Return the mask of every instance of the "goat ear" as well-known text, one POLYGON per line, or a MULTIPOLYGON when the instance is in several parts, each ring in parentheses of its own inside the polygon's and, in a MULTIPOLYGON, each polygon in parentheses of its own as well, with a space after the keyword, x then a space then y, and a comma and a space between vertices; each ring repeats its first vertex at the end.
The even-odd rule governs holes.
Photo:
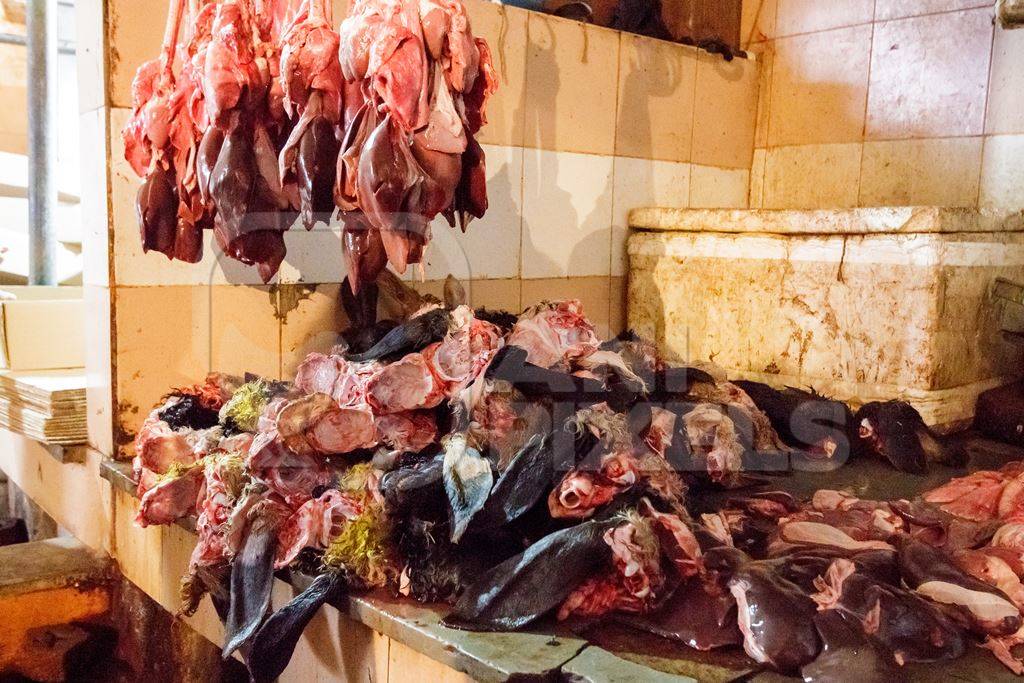
POLYGON ((449 274, 445 280, 444 289, 444 303, 447 309, 453 309, 457 307, 468 303, 468 298, 464 288, 460 282, 453 275, 449 274))
POLYGON ((405 282, 389 269, 385 268, 379 274, 376 281, 379 290, 384 296, 384 301, 393 307, 398 307, 398 317, 404 320, 423 307, 428 300, 405 282))
POLYGON ((326 573, 318 576, 306 589, 278 611, 267 619, 254 636, 248 658, 248 665, 253 682, 259 683, 274 681, 283 673, 304 630, 320 608, 334 596, 345 590, 340 574, 326 573))

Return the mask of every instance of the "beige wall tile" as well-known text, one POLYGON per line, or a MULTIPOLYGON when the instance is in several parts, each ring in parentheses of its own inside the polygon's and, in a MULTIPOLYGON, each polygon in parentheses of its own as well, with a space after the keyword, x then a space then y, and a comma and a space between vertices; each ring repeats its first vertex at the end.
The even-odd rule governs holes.
POLYGON ((993 31, 990 8, 933 15, 876 24, 873 43, 868 102, 867 137, 875 139, 937 137, 981 134, 983 129, 985 100, 993 31))
POLYGON ((75 40, 77 56, 76 62, 78 84, 79 112, 93 111, 105 105, 106 82, 105 77, 105 51, 104 2, 84 2, 75 6, 75 40))
POLYGON ((131 107, 131 83, 137 69, 144 62, 158 56, 163 37, 169 4, 163 0, 109 0, 105 3, 107 12, 108 68, 108 103, 114 107, 131 107))
POLYGON ((608 275, 610 266, 610 238, 612 219, 612 157, 528 149, 525 153, 521 271, 522 277, 529 278, 608 275))
POLYGON ((609 336, 610 290, 610 277, 572 277, 563 278, 523 280, 522 289, 522 307, 525 308, 544 300, 577 299, 582 303, 585 315, 594 325, 600 338, 604 339, 609 336))
POLYGON ((996 29, 995 31, 990 81, 988 95, 988 109, 985 130, 986 134, 1024 133, 1024 71, 1021 67, 1024 62, 1024 31, 996 29))
POLYGON ((742 0, 741 27, 741 45, 747 50, 752 44, 767 40, 775 35, 775 24, 777 8, 777 0, 742 0))
POLYGON ((865 143, 859 202, 863 206, 918 205, 961 206, 973 206, 977 204, 982 147, 982 137, 918 140, 908 140, 865 143))
MULTIPOLYGON (((26 48, 16 44, 0 44, 0 97, 7 102, 25 103, 27 99, 27 63, 26 48)), ((27 154, 28 136, 27 118, 25 106, 7 106, 0 109, 0 150, 15 154, 27 154)))
POLYGON ((849 142, 861 141, 863 135, 871 46, 871 25, 865 25, 776 40, 771 80, 768 146, 849 142))
POLYGON ((763 208, 774 209, 784 208, 805 209, 852 207, 856 205, 862 146, 858 143, 815 145, 773 148, 767 151, 763 197, 763 208))
POLYGON ((748 204, 750 209, 762 208, 764 204, 764 190, 767 156, 767 150, 763 149, 755 149, 753 159, 751 170, 748 204))
POLYGON ((310 352, 328 352, 338 341, 338 334, 347 327, 348 323, 340 298, 341 284, 320 284, 316 285, 281 285, 278 289, 278 317, 280 321, 281 366, 280 377, 288 379, 293 378, 298 366, 310 352))
POLYGON ((1016 211, 1024 208, 1024 135, 985 137, 980 186, 980 206, 991 207, 1016 211))
POLYGON ((514 313, 521 312, 521 293, 522 281, 517 278, 508 279, 474 280, 465 285, 470 304, 474 307, 482 307, 497 310, 504 310, 514 313))
POLYGON ((276 287, 260 286, 213 286, 208 289, 210 298, 209 335, 211 339, 210 370, 240 375, 250 372, 266 377, 278 377, 281 365, 281 336, 278 316, 278 293, 276 287))
POLYGON ((692 164, 691 169, 689 207, 694 208, 747 208, 750 173, 749 169, 730 169, 692 164))
POLYGON ((113 292, 116 320, 116 386, 115 445, 124 446, 134 435, 134 431, 158 400, 173 387, 189 385, 201 381, 209 371, 236 373, 253 372, 277 377, 280 366, 280 331, 276 311, 276 290, 268 287, 229 286, 204 287, 184 286, 118 287, 113 292))
MULTIPOLYGON (((387 683, 388 677, 390 639, 357 622, 350 619, 331 607, 325 607, 320 610, 304 630, 288 667, 279 680, 283 683, 328 683, 334 681, 359 681, 363 683, 387 683)), ((274 604, 276 609, 296 594, 294 589, 288 590, 283 582, 277 582, 275 586, 274 604)))
POLYGON ((775 50, 776 44, 774 40, 763 44, 761 49, 756 53, 755 58, 759 64, 758 93, 757 108, 755 124, 754 148, 766 147, 768 143, 769 117, 772 81, 774 73, 775 50))
POLYGON ((618 110, 615 148, 617 155, 678 161, 688 161, 690 157, 698 49, 623 33, 620 60, 618 66, 618 110))
POLYGON ((685 163, 616 157, 614 163, 612 241, 611 250, 611 274, 621 276, 627 272, 628 265, 625 251, 629 211, 635 208, 656 206, 660 207, 683 208, 689 204, 690 174, 690 165, 685 163))
POLYGON ((483 145, 487 167, 488 210, 483 218, 471 222, 466 233, 450 227, 442 217, 432 223, 433 238, 426 252, 425 276, 429 279, 442 279, 450 273, 461 279, 509 278, 518 276, 522 219, 523 147, 483 145))
POLYGON ((331 8, 333 15, 333 20, 335 24, 339 24, 343 18, 347 15, 348 7, 349 3, 345 0, 331 0, 331 8))
POLYGON ((451 668, 393 639, 390 644, 389 657, 389 673, 388 683, 473 683, 473 679, 466 674, 451 668))
POLYGON ((920 15, 972 8, 991 7, 993 3, 983 0, 914 0, 910 3, 906 0, 876 0, 875 20, 880 21, 920 15))
MULTIPOLYGON (((483 307, 495 310, 504 310, 515 313, 521 312, 521 290, 523 281, 518 278, 511 279, 473 280, 460 280, 466 292, 469 304, 474 307, 483 307)), ((444 280, 427 280, 425 281, 413 281, 409 283, 417 292, 424 295, 428 294, 441 299, 444 294, 444 280)))
POLYGON ((117 560, 120 572, 131 582, 151 595, 160 582, 158 576, 163 530, 160 526, 139 527, 134 524, 133 519, 139 508, 138 500, 132 494, 119 490, 114 490, 113 495, 115 503, 113 537, 113 556, 117 560))
POLYGON ((628 282, 625 276, 610 278, 610 287, 609 336, 614 336, 625 330, 627 326, 627 288, 628 282))
POLYGON ((85 355, 88 443, 98 451, 109 456, 114 453, 112 410, 113 405, 111 327, 110 291, 106 287, 86 285, 83 289, 86 320, 85 339, 85 355))
POLYGON ((115 446, 122 447, 130 443, 138 426, 159 399, 172 387, 190 385, 201 380, 210 369, 210 292, 202 288, 176 286, 172 287, 119 287, 111 291, 116 317, 115 344, 116 353, 115 416, 115 446))
POLYGON ((523 129, 525 118, 525 87, 528 13, 518 8, 479 0, 468 0, 465 4, 471 20, 471 27, 475 36, 483 38, 488 42, 499 81, 499 88, 487 105, 488 124, 482 129, 478 139, 481 143, 522 146, 523 142, 523 129))
POLYGON ((832 0, 823 3, 819 0, 778 0, 775 37, 813 32, 870 23, 874 12, 874 0, 832 0))
POLYGON ((530 13, 528 21, 529 38, 526 62, 526 89, 530 96, 526 99, 525 146, 551 150, 611 154, 614 150, 616 79, 620 36, 617 32, 537 13, 530 13))
POLYGON ((79 115, 80 140, 81 196, 80 212, 82 235, 82 249, 83 283, 104 286, 109 285, 110 257, 110 244, 108 206, 108 173, 106 136, 107 130, 107 109, 102 107, 79 115))
MULTIPOLYGON (((223 256, 213 243, 212 231, 205 231, 203 257, 200 263, 192 264, 170 260, 158 253, 142 253, 135 207, 136 198, 141 182, 124 159, 124 147, 120 132, 130 115, 130 110, 122 108, 109 110, 111 156, 109 165, 112 244, 114 265, 113 276, 115 284, 131 286, 205 284, 263 284, 255 268, 223 256)), ((307 253, 318 254, 323 250, 317 249, 307 253)))
POLYGON ((724 167, 749 169, 753 151, 757 109, 758 79, 758 64, 755 60, 737 59, 727 62, 719 56, 702 52, 698 56, 696 87, 697 96, 694 110, 693 135, 691 158, 693 163, 724 167))

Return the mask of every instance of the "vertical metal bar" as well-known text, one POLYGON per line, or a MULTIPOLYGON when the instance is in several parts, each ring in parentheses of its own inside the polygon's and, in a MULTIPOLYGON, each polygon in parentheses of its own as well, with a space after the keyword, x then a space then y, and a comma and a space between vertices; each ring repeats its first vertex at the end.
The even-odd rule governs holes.
POLYGON ((57 95, 57 0, 28 0, 27 7, 28 98, 29 165, 28 182, 29 220, 29 284, 57 285, 57 257, 56 230, 57 186, 56 172, 57 158, 57 129, 56 125, 57 95))

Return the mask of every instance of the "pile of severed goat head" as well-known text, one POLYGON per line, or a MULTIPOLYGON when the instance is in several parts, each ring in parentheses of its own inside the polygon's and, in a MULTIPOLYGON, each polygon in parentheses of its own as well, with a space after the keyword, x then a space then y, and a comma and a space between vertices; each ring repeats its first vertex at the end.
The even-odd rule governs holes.
POLYGON ((464 230, 471 217, 482 217, 487 207, 484 155, 474 136, 486 121, 485 105, 497 84, 487 43, 474 37, 461 0, 359 0, 336 31, 329 0, 201 0, 197 4, 171 0, 161 54, 140 67, 133 83, 133 112, 122 133, 127 161, 143 181, 136 200, 143 249, 192 263, 202 259, 203 229, 212 229, 218 246, 226 255, 256 267, 264 282, 274 277, 286 254, 283 232, 299 221, 308 231, 318 222, 331 223, 336 210, 343 226, 343 250, 353 291, 373 280, 389 261, 399 272, 422 260, 432 221, 439 213, 464 230))
POLYGON ((668 365, 650 344, 628 333, 602 343, 577 301, 543 302, 516 314, 469 308, 453 286, 445 303, 409 297, 406 317, 383 324, 368 318, 330 353, 311 353, 289 382, 211 375, 203 384, 171 392, 145 421, 135 441, 141 524, 168 524, 194 514, 198 540, 182 590, 187 610, 209 593, 226 623, 226 652, 242 649, 256 680, 272 680, 284 667, 299 633, 317 608, 346 590, 383 589, 418 600, 451 604, 444 622, 456 628, 491 631, 531 628, 559 619, 581 627, 603 618, 701 650, 732 648, 765 667, 817 681, 841 680, 845 671, 878 681, 916 675, 918 663, 956 660, 974 644, 985 646, 1015 672, 1024 669, 1012 650, 1024 641, 1024 464, 951 481, 915 500, 867 500, 825 487, 805 502, 772 487, 771 473, 799 463, 837 458, 845 439, 859 439, 861 424, 828 401, 813 409, 806 394, 793 394, 777 405, 765 388, 716 379, 714 369, 668 365), (295 600, 273 614, 269 591, 276 569, 316 577, 295 600), (782 415, 797 411, 809 420, 834 422, 832 432, 775 429, 782 415))

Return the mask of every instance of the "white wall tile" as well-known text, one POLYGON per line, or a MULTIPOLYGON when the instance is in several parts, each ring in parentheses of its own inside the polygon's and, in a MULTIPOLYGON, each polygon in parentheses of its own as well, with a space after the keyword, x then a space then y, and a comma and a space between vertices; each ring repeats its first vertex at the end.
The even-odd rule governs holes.
POLYGON ((767 149, 755 149, 752 162, 748 203, 749 208, 754 209, 762 208, 764 204, 764 191, 767 160, 767 149))
POLYGON ((114 451, 113 435, 112 396, 111 315, 110 290, 106 287, 87 285, 83 288, 83 297, 88 323, 85 327, 85 358, 88 444, 106 455, 112 455, 114 451))
POLYGON ((811 145, 772 148, 767 150, 763 187, 762 207, 768 209, 800 209, 843 208, 856 206, 863 145, 859 143, 811 145))
POLYGON ((308 231, 300 226, 296 226, 284 233, 287 254, 281 266, 277 281, 283 284, 306 283, 337 283, 343 280, 347 271, 344 261, 342 249, 342 232, 339 224, 328 225, 321 222, 308 231))
POLYGON ((171 260, 158 253, 143 253, 141 245, 135 206, 137 193, 141 182, 124 158, 124 147, 120 132, 131 113, 126 108, 112 108, 109 115, 111 153, 110 166, 111 215, 113 236, 114 280, 116 284, 129 286, 213 284, 262 284, 255 268, 224 257, 214 245, 212 231, 205 231, 203 257, 200 263, 192 264, 171 260))
POLYGON ((81 2, 74 7, 75 25, 75 40, 77 52, 75 56, 77 75, 78 111, 84 113, 104 106, 106 99, 104 64, 105 37, 104 32, 104 2, 81 2))
POLYGON ((441 216, 432 223, 432 239, 426 253, 424 268, 426 280, 443 279, 450 273, 463 280, 513 278, 519 276, 522 215, 523 147, 482 145, 486 158, 487 170, 488 210, 482 219, 473 220, 464 234, 457 228, 451 228, 441 216))
POLYGON ((524 173, 522 258, 521 274, 525 278, 606 275, 610 273, 610 229, 612 221, 612 157, 531 149, 525 150, 524 173))
POLYGON ((969 207, 977 205, 983 140, 980 136, 915 140, 871 141, 864 144, 859 201, 861 206, 927 205, 969 207))
POLYGON ((81 201, 80 210, 82 233, 83 263, 83 284, 105 286, 109 281, 109 227, 107 193, 106 134, 106 108, 99 108, 79 114, 80 137, 81 201))
POLYGON ((614 164, 612 240, 611 249, 611 276, 624 276, 629 268, 626 250, 629 211, 635 208, 652 207, 684 208, 688 205, 690 185, 690 165, 685 163, 621 157, 615 157, 614 164))
POLYGON ((746 209, 748 204, 750 173, 749 169, 729 169, 693 164, 691 168, 690 181, 690 196, 689 207, 694 208, 721 208, 746 209))
POLYGON ((980 203, 981 207, 990 207, 1015 211, 1024 209, 1024 135, 991 136, 985 139, 981 174, 980 203))

